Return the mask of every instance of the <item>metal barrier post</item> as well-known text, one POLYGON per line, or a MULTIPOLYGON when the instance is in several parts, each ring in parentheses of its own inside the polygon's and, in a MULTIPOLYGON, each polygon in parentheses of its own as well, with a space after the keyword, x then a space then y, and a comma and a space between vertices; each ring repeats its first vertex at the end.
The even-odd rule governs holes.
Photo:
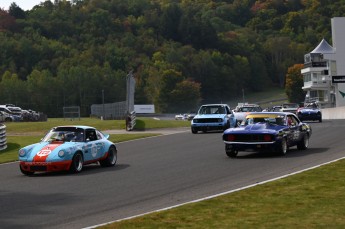
POLYGON ((0 151, 6 149, 7 147, 6 131, 6 126, 4 124, 0 124, 0 151))

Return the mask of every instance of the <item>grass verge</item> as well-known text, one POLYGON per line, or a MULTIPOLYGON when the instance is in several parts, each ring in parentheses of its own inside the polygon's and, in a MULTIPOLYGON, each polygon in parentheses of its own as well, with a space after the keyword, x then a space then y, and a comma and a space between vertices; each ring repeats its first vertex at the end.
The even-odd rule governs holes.
POLYGON ((340 161, 276 181, 260 185, 244 190, 197 203, 188 204, 180 207, 132 219, 114 223, 99 228, 124 228, 128 229, 133 228, 147 228, 154 229, 163 228, 167 229, 172 228, 186 228, 190 229, 209 228, 309 228, 345 228, 345 181, 344 177, 345 169, 345 159, 340 161))
MULTIPOLYGON (((8 136, 7 139, 7 148, 4 150, 0 151, 0 163, 12 162, 18 160, 18 153, 19 149, 25 146, 35 143, 39 142, 42 137, 43 136, 8 136)), ((159 134, 144 133, 140 134, 111 134, 109 140, 115 143, 132 140, 136 139, 149 137, 153 136, 157 136, 159 134)))
MULTIPOLYGON (((0 163, 10 162, 18 160, 18 150, 22 147, 38 142, 44 135, 48 131, 53 127, 63 125, 83 125, 92 126, 100 130, 125 129, 125 124, 124 120, 105 120, 86 118, 71 120, 59 118, 52 118, 45 122, 16 122, 6 123, 7 141, 7 149, 0 151, 0 163)), ((138 118, 136 128, 134 129, 142 130, 149 129, 182 127, 189 126, 190 122, 185 121, 167 120, 162 120, 151 118, 138 118)), ((132 134, 114 134, 110 135, 110 140, 116 143, 131 140, 153 136, 158 134, 146 133, 135 134, 131 133, 132 134)))

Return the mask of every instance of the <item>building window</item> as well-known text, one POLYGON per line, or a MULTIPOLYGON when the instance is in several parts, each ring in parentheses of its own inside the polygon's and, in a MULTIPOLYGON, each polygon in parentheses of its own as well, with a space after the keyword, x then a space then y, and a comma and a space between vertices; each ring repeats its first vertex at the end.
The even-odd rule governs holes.
POLYGON ((303 75, 305 76, 302 78, 304 78, 304 82, 310 82, 311 80, 311 75, 312 74, 308 73, 303 75))

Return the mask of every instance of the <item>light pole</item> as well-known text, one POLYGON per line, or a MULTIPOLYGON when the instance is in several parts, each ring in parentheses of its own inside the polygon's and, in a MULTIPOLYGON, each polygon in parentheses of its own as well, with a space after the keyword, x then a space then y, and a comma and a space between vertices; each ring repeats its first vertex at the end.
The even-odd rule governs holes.
POLYGON ((245 102, 244 91, 243 87, 242 89, 243 101, 243 105, 245 102))
POLYGON ((104 98, 104 89, 102 89, 102 106, 103 112, 102 110, 103 116, 102 120, 105 119, 105 111, 104 98))

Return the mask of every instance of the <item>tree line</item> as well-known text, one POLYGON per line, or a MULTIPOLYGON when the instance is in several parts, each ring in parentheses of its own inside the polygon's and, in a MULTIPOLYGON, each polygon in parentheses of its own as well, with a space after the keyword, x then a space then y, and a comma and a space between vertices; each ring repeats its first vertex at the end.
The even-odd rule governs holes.
MULTIPOLYGON (((225 1, 163 0, 70 0, 48 0, 27 11, 23 10, 13 2, 8 9, 0 9, 0 104, 11 103, 19 106, 44 112, 50 117, 61 117, 63 106, 80 106, 82 115, 89 116, 91 104, 101 103, 103 90, 105 103, 124 101, 126 97, 126 76, 129 71, 133 71, 136 82, 135 104, 155 104, 157 112, 185 112, 193 110, 202 103, 225 103, 233 98, 241 97, 242 91, 259 92, 271 87, 285 87, 287 71, 293 65, 303 63, 303 56, 314 48, 324 38, 331 41, 330 22, 332 17, 344 15, 345 0, 288 0, 229 0, 225 1)), ((287 91, 302 89, 290 87, 297 84, 288 82, 287 91)))

